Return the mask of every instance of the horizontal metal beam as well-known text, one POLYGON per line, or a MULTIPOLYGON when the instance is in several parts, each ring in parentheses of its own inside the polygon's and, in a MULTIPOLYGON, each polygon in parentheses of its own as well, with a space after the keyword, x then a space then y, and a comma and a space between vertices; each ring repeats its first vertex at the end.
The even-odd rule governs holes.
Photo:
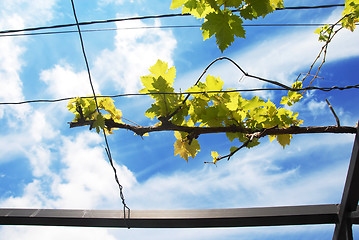
POLYGON ((218 209, 184 210, 131 210, 129 218, 124 221, 124 212, 120 210, 72 210, 50 209, 0 209, 0 225, 32 225, 55 226, 107 227, 124 228, 130 227, 133 228, 193 228, 216 227, 237 227, 260 226, 294 225, 315 224, 333 224, 338 222, 338 205, 334 204, 328 205, 316 205, 296 206, 274 207, 252 208, 218 209))

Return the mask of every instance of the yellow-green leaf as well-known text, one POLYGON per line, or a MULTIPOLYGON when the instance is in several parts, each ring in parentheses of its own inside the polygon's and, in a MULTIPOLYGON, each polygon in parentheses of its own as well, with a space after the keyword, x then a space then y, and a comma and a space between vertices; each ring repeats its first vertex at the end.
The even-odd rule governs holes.
POLYGON ((101 113, 99 113, 95 112, 97 113, 93 116, 95 116, 95 120, 92 125, 92 128, 96 128, 96 132, 99 133, 100 133, 100 130, 105 128, 105 119, 101 113))
POLYGON ((290 140, 292 139, 292 135, 290 134, 284 134, 282 135, 277 135, 277 140, 279 144, 283 147, 284 150, 285 146, 290 144, 290 140))
POLYGON ((214 76, 208 75, 206 78, 206 83, 208 91, 218 91, 222 90, 222 87, 224 83, 219 77, 215 78, 214 76))
POLYGON ((216 164, 218 160, 219 154, 215 151, 211 151, 211 155, 213 159, 213 163, 216 164))
POLYGON ((175 134, 174 134, 177 140, 176 141, 174 145, 174 154, 175 156, 178 155, 183 158, 188 162, 188 157, 190 157, 194 158, 196 155, 199 150, 200 152, 200 146, 198 140, 194 139, 192 141, 190 145, 189 142, 186 138, 186 137, 188 134, 186 133, 175 131, 175 134))
POLYGON ((356 26, 355 24, 359 22, 359 0, 346 0, 345 3, 345 7, 342 13, 343 16, 347 16, 342 20, 342 26, 352 31, 354 31, 356 26))
POLYGON ((276 136, 274 135, 270 135, 268 136, 270 141, 271 142, 276 139, 276 136))
POLYGON ((171 9, 175 9, 180 7, 185 4, 188 0, 172 0, 172 2, 170 8, 171 9))

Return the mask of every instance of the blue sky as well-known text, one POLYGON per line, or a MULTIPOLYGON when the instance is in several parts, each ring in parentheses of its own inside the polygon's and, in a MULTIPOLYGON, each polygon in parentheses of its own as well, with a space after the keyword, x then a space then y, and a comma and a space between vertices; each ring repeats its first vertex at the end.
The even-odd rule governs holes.
MULTIPOLYGON (((108 139, 130 209, 185 209, 224 208, 339 203, 354 139, 353 135, 316 134, 294 136, 291 145, 284 149, 278 144, 263 138, 259 147, 241 151, 228 161, 219 162, 218 166, 202 163, 211 160, 210 154, 213 150, 225 155, 233 144, 223 134, 200 136, 201 152, 188 162, 173 154, 174 133, 154 133, 143 140, 129 131, 118 131, 108 139)), ((191 17, 122 22, 88 26, 81 29, 120 28, 116 31, 86 32, 83 36, 96 91, 100 94, 136 93, 141 87, 140 76, 147 75, 149 67, 160 58, 177 68, 176 90, 189 88, 208 64, 217 57, 224 56, 232 57, 247 73, 291 84, 299 74, 307 71, 321 48, 314 33, 315 27, 246 27, 247 39, 239 39, 222 54, 212 38, 203 43, 200 28, 139 29, 139 27, 176 25, 197 25, 201 23, 191 17)), ((103 137, 85 128, 70 129, 67 123, 74 118, 66 109, 67 102, 0 106, 0 207, 11 208, 123 209, 111 168, 105 156, 103 137)), ((89 95, 91 91, 77 33, 64 33, 49 35, 0 37, 0 102, 13 102, 35 99, 50 99, 89 95)), ((319 226, 257 228, 177 229, 125 229, 0 226, 0 239, 148 239, 296 239, 329 239, 335 226, 319 226)), ((1 0, 0 29, 4 30, 60 24, 74 23, 70 1, 42 0, 27 1, 15 0, 1 0)), ((326 97, 332 103, 343 125, 355 126, 359 118, 359 111, 355 104, 359 101, 358 90, 325 92, 315 91, 308 92, 303 100, 292 108, 304 122, 305 126, 335 125, 335 120, 325 102, 326 97)), ((353 33, 343 29, 330 44, 326 63, 315 86, 342 86, 358 84, 357 71, 359 64, 358 30, 353 33)), ((85 21, 180 12, 168 9, 171 1, 117 0, 79 1, 75 1, 79 21, 85 21)), ((342 8, 278 11, 254 23, 333 23, 339 18, 342 8)), ((210 75, 220 76, 226 88, 244 89, 269 86, 249 78, 243 78, 240 72, 228 62, 220 62, 208 71, 210 75)), ((117 97, 116 106, 122 110, 124 117, 145 126, 155 124, 143 115, 151 103, 150 97, 117 97)), ((279 102, 281 96, 279 92, 258 92, 259 96, 279 102)), ((313 1, 286 1, 284 6, 313 5, 313 1)), ((345 3, 343 1, 316 1, 315 4, 345 3)), ((250 98, 254 94, 243 94, 250 98)))

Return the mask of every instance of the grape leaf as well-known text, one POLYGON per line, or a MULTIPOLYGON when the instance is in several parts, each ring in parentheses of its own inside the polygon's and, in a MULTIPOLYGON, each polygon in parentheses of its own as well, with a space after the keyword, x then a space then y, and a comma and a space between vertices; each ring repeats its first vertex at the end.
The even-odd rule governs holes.
POLYGON ((218 160, 219 154, 215 151, 211 151, 211 155, 213 159, 213 163, 216 164, 218 160))
POLYGON ((101 129, 104 129, 105 127, 105 119, 101 113, 96 112, 95 116, 95 120, 91 126, 91 128, 96 128, 96 132, 99 133, 100 133, 101 129))
POLYGON ((273 9, 278 8, 282 8, 284 7, 283 2, 283 0, 270 0, 270 3, 273 7, 273 9))
POLYGON ((210 75, 207 75, 206 80, 206 84, 208 91, 218 91, 222 90, 222 87, 224 83, 221 79, 217 77, 217 78, 214 77, 210 75))
POLYGON ((238 147, 232 146, 230 149, 231 154, 232 153, 238 149, 238 147))
POLYGON ((230 7, 239 8, 242 4, 243 1, 233 0, 222 0, 225 7, 230 8, 230 7))
POLYGON ((182 13, 189 13, 195 17, 199 19, 204 17, 209 13, 214 11, 214 10, 209 3, 205 0, 187 0, 182 9, 182 13))
POLYGON ((359 22, 359 0, 346 0, 345 3, 345 8, 342 13, 343 16, 347 16, 340 22, 342 22, 342 26, 352 31, 356 30, 355 29, 355 24, 359 22))
POLYGON ((274 135, 270 135, 268 136, 270 141, 271 142, 276 139, 276 136, 274 135))
POLYGON ((202 25, 203 38, 205 40, 215 35, 217 44, 222 53, 228 46, 230 46, 234 41, 234 36, 245 38, 245 32, 242 26, 243 20, 239 16, 232 14, 232 12, 226 9, 222 11, 212 12, 205 16, 206 21, 202 25))
POLYGON ((279 144, 283 147, 284 150, 285 146, 290 144, 290 140, 292 139, 292 135, 288 134, 284 134, 282 135, 277 135, 277 140, 279 144))
POLYGON ((174 154, 175 156, 178 155, 183 158, 188 162, 188 158, 190 155, 193 159, 195 157, 198 151, 200 151, 200 146, 197 139, 193 139, 191 143, 191 145, 184 137, 183 139, 182 133, 175 131, 175 136, 177 139, 174 145, 175 150, 174 154))
POLYGON ((172 2, 170 8, 171 9, 175 9, 180 7, 185 4, 188 0, 172 0, 172 2))

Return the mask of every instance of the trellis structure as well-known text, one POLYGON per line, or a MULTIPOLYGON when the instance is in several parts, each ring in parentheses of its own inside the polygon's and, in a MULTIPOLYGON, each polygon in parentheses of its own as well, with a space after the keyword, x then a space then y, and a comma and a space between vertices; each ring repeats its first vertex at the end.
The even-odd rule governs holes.
MULTIPOLYGON (((0 208, 0 225, 25 225, 58 226, 99 227, 126 228, 195 228, 218 227, 243 227, 293 225, 318 224, 335 224, 335 228, 333 236, 333 240, 353 240, 352 224, 359 224, 359 212, 358 208, 359 192, 359 130, 357 129, 355 140, 341 202, 342 203, 338 204, 274 207, 252 208, 218 209, 184 210, 125 210, 82 210, 54 209, 20 209, 0 208)), ((75 10, 73 6, 76 23, 82 44, 81 32, 76 16, 75 10)), ((83 52, 89 72, 88 64, 83 47, 83 52)), ((110 161, 112 161, 109 152, 109 148, 106 148, 110 161)))
POLYGON ((218 227, 238 227, 261 226, 296 225, 315 224, 335 224, 335 228, 333 236, 333 240, 353 240, 352 224, 359 224, 359 212, 358 208, 359 192, 359 129, 357 128, 353 149, 341 202, 340 204, 315 205, 276 207, 252 208, 218 209, 186 210, 133 210, 125 212, 121 210, 72 210, 50 209, 0 209, 0 225, 27 225, 60 226, 101 227, 126 228, 195 228, 218 227))

